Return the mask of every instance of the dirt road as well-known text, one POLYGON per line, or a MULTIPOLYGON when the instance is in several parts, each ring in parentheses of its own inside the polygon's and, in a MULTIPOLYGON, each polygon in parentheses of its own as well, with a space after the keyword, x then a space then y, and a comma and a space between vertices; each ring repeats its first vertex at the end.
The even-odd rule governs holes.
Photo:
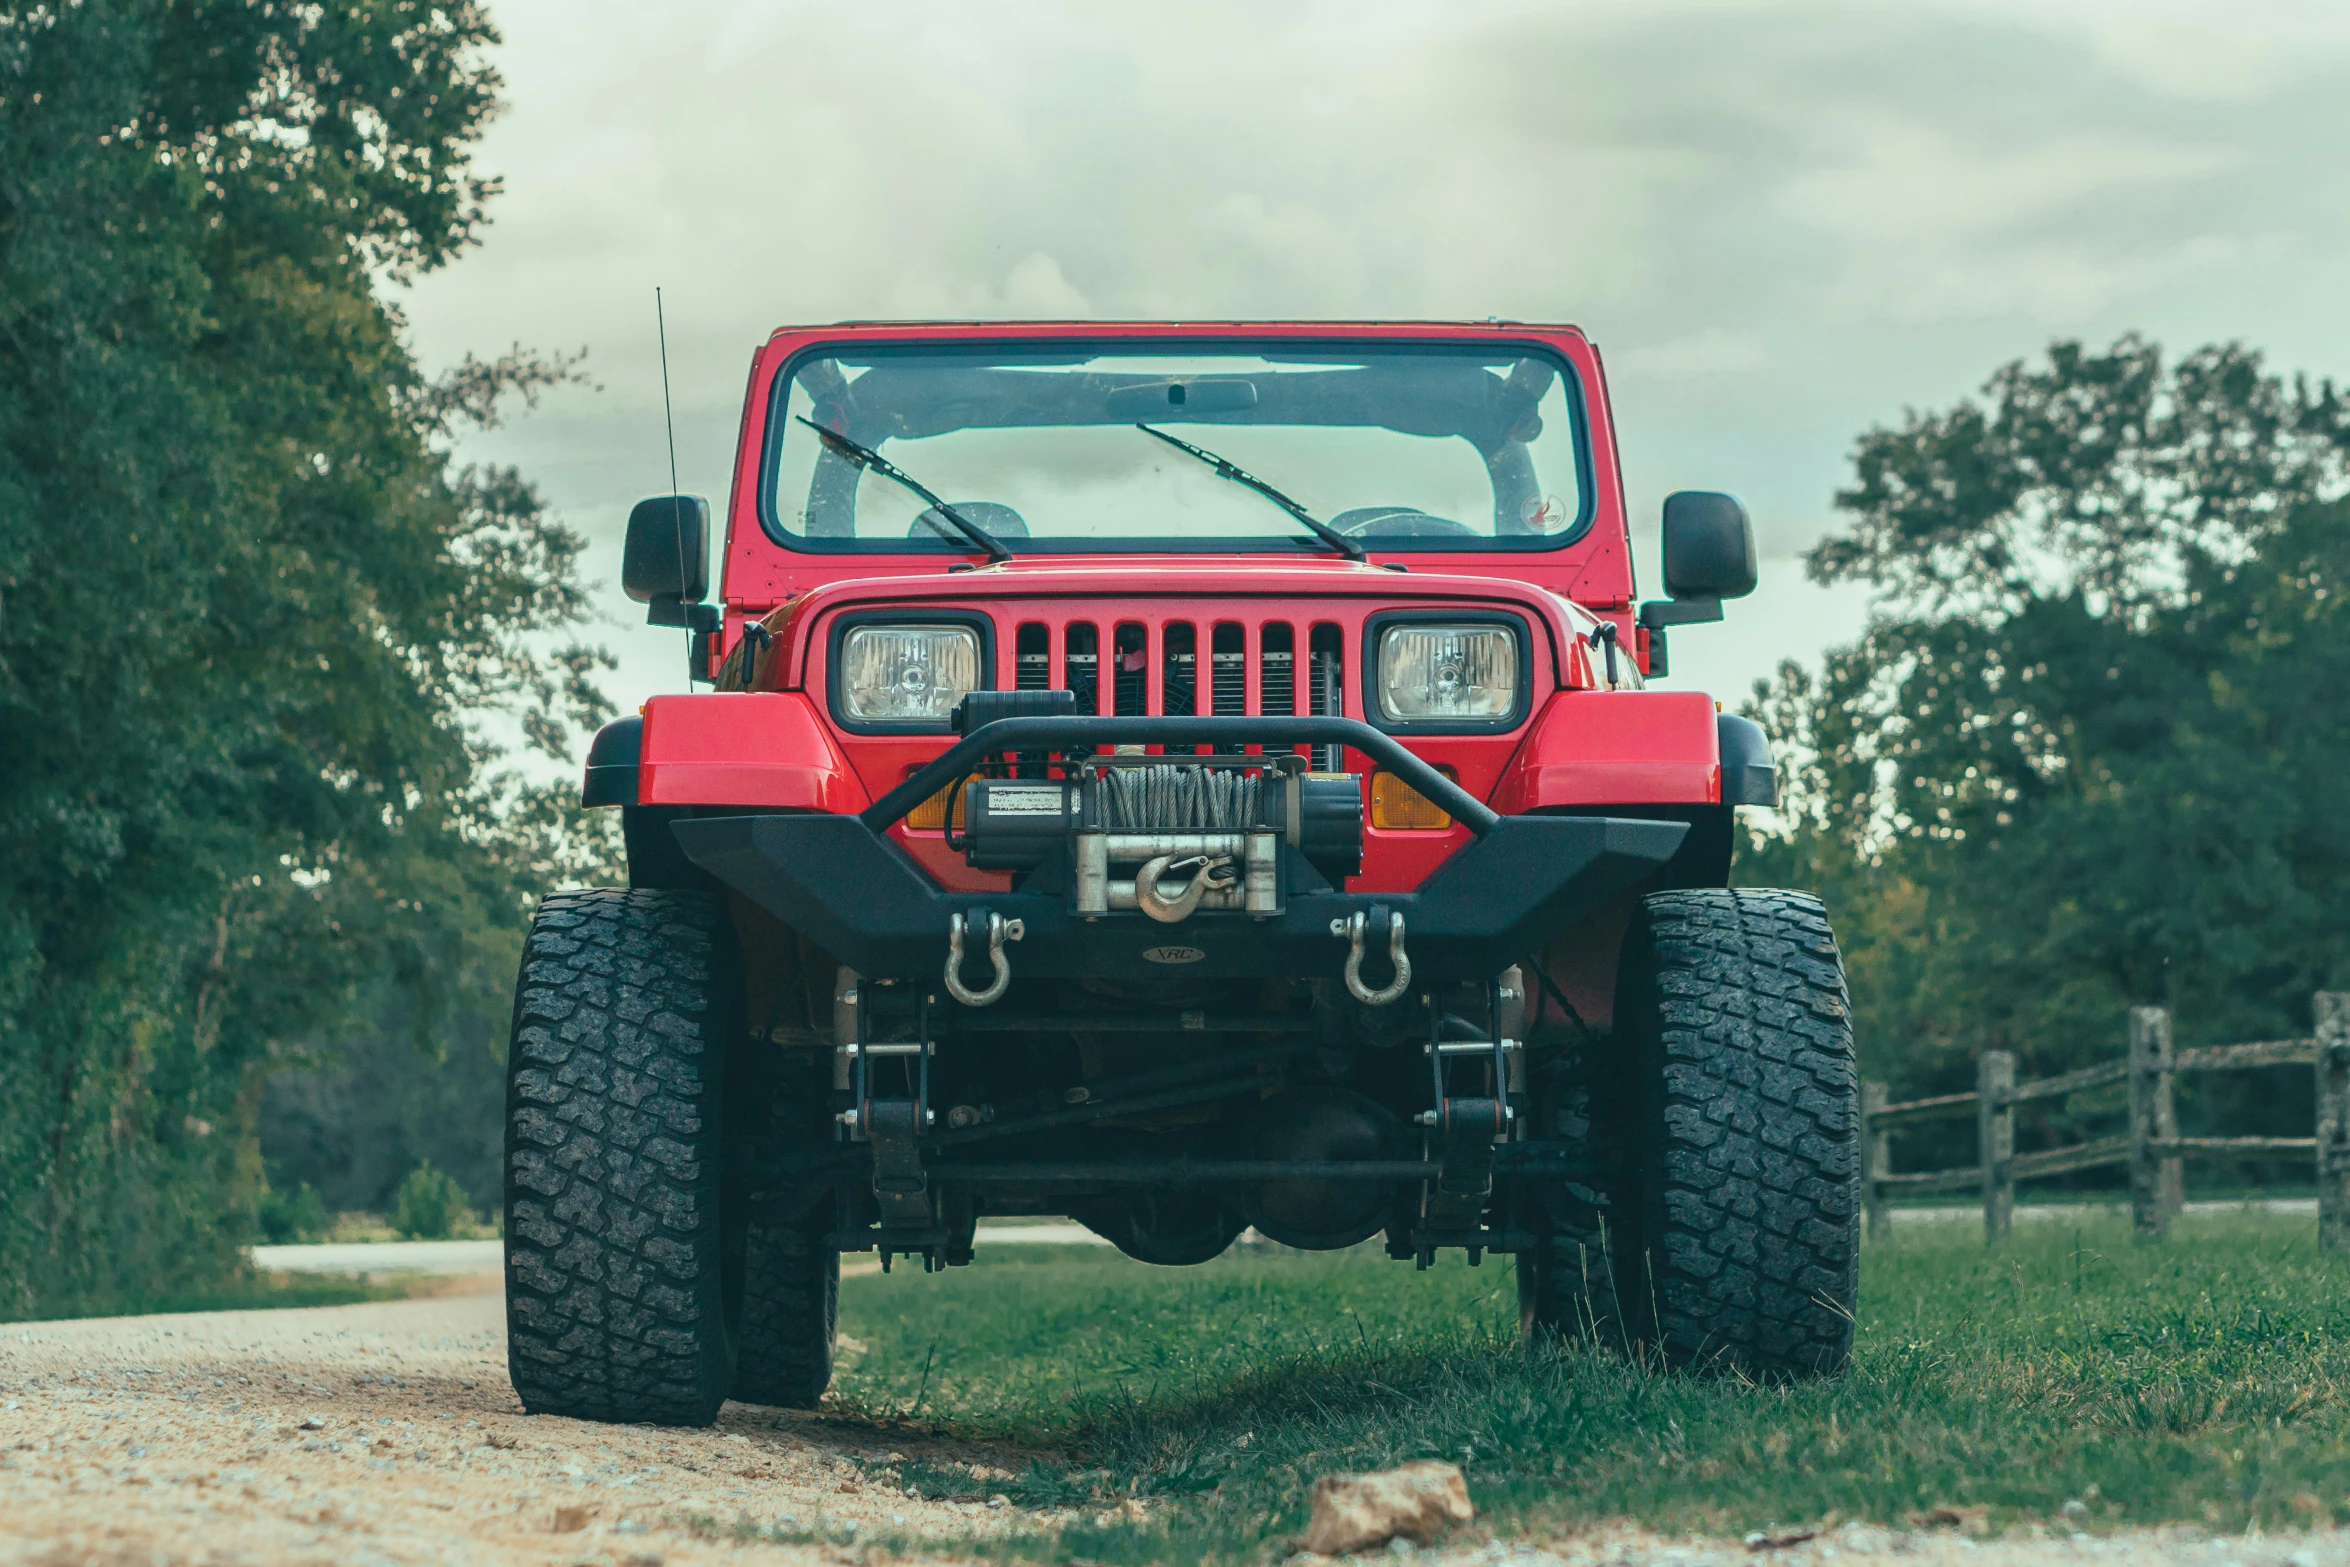
MULTIPOLYGON (((873 1561, 864 1551, 740 1536, 754 1529, 954 1538, 1053 1521, 1007 1505, 933 1503, 904 1496, 894 1466, 914 1456, 1000 1474, 1020 1456, 898 1437, 842 1423, 728 1405, 713 1431, 615 1427, 523 1415, 505 1376, 501 1297, 494 1277, 456 1282, 437 1298, 339 1308, 130 1318, 0 1327, 0 1567, 156 1564, 593 1564, 614 1567, 873 1561)), ((1756 1561, 1776 1567, 2080 1567, 2121 1561, 2195 1567, 2350 1567, 2350 1534, 2205 1539, 2194 1531, 1977 1541, 1948 1530, 1909 1534, 1855 1526, 1750 1550, 1745 1542, 1669 1539, 1617 1525, 1534 1542, 1469 1542, 1420 1558, 1432 1567, 1723 1567, 1756 1561)))
POLYGON ((88 1562, 393 1563, 685 1563, 836 1560, 838 1551, 702 1538, 670 1521, 696 1516, 768 1527, 857 1526, 860 1533, 969 1533, 1033 1520, 1008 1507, 920 1502, 885 1484, 893 1456, 985 1464, 991 1454, 936 1445, 890 1448, 855 1430, 827 1430, 811 1418, 729 1405, 713 1431, 679 1431, 524 1417, 505 1372, 501 1297, 494 1277, 460 1283, 435 1299, 334 1308, 133 1318, 0 1327, 0 1565, 88 1562))

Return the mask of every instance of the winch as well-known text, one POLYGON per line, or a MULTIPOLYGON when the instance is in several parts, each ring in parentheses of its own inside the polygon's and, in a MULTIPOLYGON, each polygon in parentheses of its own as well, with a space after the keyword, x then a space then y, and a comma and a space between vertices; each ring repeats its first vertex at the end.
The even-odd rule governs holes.
POLYGON ((1272 916, 1283 907, 1282 848, 1286 846, 1335 888, 1361 871, 1363 799, 1356 774, 1309 772, 1303 756, 1280 753, 1185 757, 1103 754, 1067 765, 1073 776, 1062 778, 971 778, 963 785, 965 826, 957 840, 972 868, 1025 873, 1066 854, 1072 911, 1085 918, 1132 910, 1169 923, 1203 910, 1272 916))

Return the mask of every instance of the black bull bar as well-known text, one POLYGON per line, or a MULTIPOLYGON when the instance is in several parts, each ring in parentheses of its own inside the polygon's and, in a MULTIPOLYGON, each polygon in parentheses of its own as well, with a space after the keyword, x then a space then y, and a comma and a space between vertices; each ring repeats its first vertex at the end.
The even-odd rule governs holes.
POLYGON ((1536 951, 1660 867, 1680 845, 1686 825, 1624 818, 1500 816, 1390 736, 1359 720, 1331 717, 1053 717, 997 719, 965 737, 859 815, 753 813, 675 821, 676 839, 694 863, 864 976, 934 979, 947 958, 953 917, 1019 919, 1025 934, 1008 953, 1021 977, 1071 978, 1181 972, 1188 976, 1336 978, 1348 958, 1347 921, 1382 907, 1403 918, 1413 970, 1428 979, 1481 979, 1536 951), (1130 913, 1087 919, 1072 912, 1062 890, 952 891, 941 889, 886 833, 909 811, 995 754, 1123 745, 1342 745, 1362 752, 1450 814, 1474 835, 1411 893, 1291 889, 1278 915, 1201 911, 1171 925, 1130 913))

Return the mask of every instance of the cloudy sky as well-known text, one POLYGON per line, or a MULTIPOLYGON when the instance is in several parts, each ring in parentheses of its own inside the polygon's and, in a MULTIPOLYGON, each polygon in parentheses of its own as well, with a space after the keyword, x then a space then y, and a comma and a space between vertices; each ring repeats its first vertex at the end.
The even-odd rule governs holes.
POLYGON ((1672 0, 1136 6, 743 0, 494 0, 508 101, 482 152, 507 185, 482 246, 402 299, 427 365, 521 344, 587 352, 592 385, 562 390, 466 453, 522 466, 591 540, 624 700, 684 687, 681 633, 648 631, 616 588, 620 526, 633 499, 668 489, 652 290, 665 290, 682 488, 723 498, 749 353, 775 325, 866 317, 1508 317, 1582 324, 1610 362, 1642 571, 1654 581, 1654 516, 1670 489, 1727 488, 1747 499, 1765 548, 1764 587, 1724 624, 1676 637, 1677 684, 1734 696, 1781 657, 1810 658, 1860 625, 1866 601, 1806 585, 1796 555, 1826 529, 1857 431, 1969 393, 1997 366, 2065 335, 2101 342, 2136 329, 2176 348, 2239 337, 2291 368, 2350 375, 2350 5, 2326 3, 1676 3, 1672 0))

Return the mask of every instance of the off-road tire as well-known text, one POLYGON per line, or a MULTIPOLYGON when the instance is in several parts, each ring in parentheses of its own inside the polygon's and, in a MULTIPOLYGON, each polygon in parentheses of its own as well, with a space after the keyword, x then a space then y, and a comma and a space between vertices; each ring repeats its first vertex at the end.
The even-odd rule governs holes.
POLYGON ((745 1039, 735 938, 722 906, 705 893, 635 889, 552 893, 540 905, 522 959, 509 1056, 505 1172, 505 1244, 510 1377, 527 1411, 603 1421, 695 1426, 712 1422, 734 1377, 744 1231, 741 1200, 724 1177, 723 1086, 745 1039))
POLYGON ((1807 894, 1743 889, 1697 889, 1648 895, 1627 934, 1619 972, 1614 1047, 1590 1079, 1588 1116, 1606 1189, 1605 1222, 1582 1236, 1561 1225, 1541 1253, 1520 1263, 1525 1313, 1534 1329, 1585 1331, 1676 1367, 1719 1369, 1774 1383, 1840 1372, 1852 1344, 1859 1236, 1856 1085, 1848 1003, 1839 954, 1821 904, 1807 894))
POLYGON ((839 1254, 824 1244, 824 1224, 804 1222, 753 1225, 746 1250, 745 1301, 737 1369, 731 1396, 741 1402, 782 1408, 815 1409, 832 1375, 837 1333, 839 1254))
POLYGON ((752 1191, 745 1259, 744 1296, 733 1399, 750 1404, 805 1409, 816 1407, 830 1382, 837 1336, 839 1254, 827 1242, 837 1204, 832 1189, 772 1184, 761 1176, 829 1154, 834 1143, 828 1114, 829 1058, 803 1050, 755 1049, 743 1085, 752 1124, 741 1146, 743 1179, 752 1191))

